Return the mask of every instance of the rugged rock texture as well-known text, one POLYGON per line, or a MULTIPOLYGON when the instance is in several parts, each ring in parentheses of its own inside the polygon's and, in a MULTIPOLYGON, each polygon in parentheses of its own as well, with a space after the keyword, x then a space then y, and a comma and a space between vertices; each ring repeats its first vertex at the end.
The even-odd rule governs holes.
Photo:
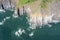
POLYGON ((30 16, 31 12, 33 15, 33 13, 37 13, 38 15, 38 13, 42 14, 43 18, 46 16, 50 16, 53 15, 52 20, 55 20, 57 17, 59 20, 60 20, 60 19, 58 18, 60 18, 60 2, 56 2, 56 0, 52 0, 52 2, 48 4, 48 8, 45 10, 41 8, 40 7, 40 0, 37 1, 33 3, 28 5, 24 5, 24 8, 23 6, 16 9, 15 9, 16 5, 15 1, 17 0, 0 0, 0 9, 4 9, 8 10, 12 9, 15 10, 15 14, 14 12, 15 17, 17 15, 23 15, 23 13, 27 12, 30 16), (59 17, 57 16, 59 15, 59 17), (30 11, 30 9, 31 9, 31 10, 30 11))
POLYGON ((44 9, 43 14, 46 14, 48 17, 48 15, 52 16, 52 22, 53 20, 60 21, 60 2, 56 2, 56 0, 53 0, 52 2, 48 4, 48 6, 47 10, 45 10, 44 9))
POLYGON ((0 1, 0 9, 2 9, 2 5, 0 1))
POLYGON ((15 5, 11 0, 2 0, 0 3, 0 9, 3 8, 1 9, 11 10, 9 9, 14 9, 15 5))

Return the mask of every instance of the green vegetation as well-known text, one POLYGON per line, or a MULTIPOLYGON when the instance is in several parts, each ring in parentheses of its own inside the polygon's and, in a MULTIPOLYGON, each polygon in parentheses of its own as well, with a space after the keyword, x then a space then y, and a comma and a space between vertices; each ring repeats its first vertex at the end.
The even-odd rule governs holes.
POLYGON ((40 3, 41 8, 47 8, 48 3, 49 3, 53 0, 42 0, 41 5, 40 3))
POLYGON ((56 0, 56 2, 60 2, 60 0, 56 0))
POLYGON ((60 3, 60 0, 58 0, 59 1, 60 3))
POLYGON ((19 2, 17 4, 18 6, 26 4, 26 2, 29 0, 19 0, 19 2))
POLYGON ((29 4, 35 1, 36 0, 19 0, 19 3, 18 1, 17 6, 21 6, 27 4, 28 3, 29 4))

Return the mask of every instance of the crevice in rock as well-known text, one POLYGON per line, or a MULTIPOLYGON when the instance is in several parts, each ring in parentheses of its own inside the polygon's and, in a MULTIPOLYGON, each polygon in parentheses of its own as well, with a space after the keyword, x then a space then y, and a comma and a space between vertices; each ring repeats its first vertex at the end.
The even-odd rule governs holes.
POLYGON ((4 9, 3 3, 2 5, 1 3, 2 9, 4 9))
POLYGON ((17 10, 18 16, 20 16, 19 7, 17 10))

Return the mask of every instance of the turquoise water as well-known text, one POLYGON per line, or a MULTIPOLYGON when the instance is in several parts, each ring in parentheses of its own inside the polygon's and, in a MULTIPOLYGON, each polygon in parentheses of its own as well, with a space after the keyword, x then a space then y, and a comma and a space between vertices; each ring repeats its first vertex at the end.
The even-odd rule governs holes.
POLYGON ((0 13, 0 23, 4 18, 9 17, 11 18, 9 19, 7 19, 2 26, 1 24, 0 27, 0 40, 60 40, 60 23, 54 24, 55 23, 50 24, 53 26, 49 28, 46 24, 44 27, 45 28, 38 28, 34 30, 28 31, 27 29, 29 26, 27 19, 26 20, 27 15, 25 14, 22 16, 17 17, 19 18, 13 18, 12 16, 13 12, 8 10, 7 9, 5 13, 1 12, 3 13, 0 13), (18 37, 13 33, 19 29, 23 29, 27 32, 25 33, 24 33, 20 36, 18 37), (34 35, 31 37, 27 35, 31 32, 34 31, 34 35))

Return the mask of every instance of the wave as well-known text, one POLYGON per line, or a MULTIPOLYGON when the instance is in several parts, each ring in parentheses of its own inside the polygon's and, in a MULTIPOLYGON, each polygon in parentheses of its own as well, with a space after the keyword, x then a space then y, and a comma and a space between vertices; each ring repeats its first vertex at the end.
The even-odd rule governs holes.
POLYGON ((3 19, 0 23, 0 25, 3 25, 7 19, 10 19, 10 17, 7 17, 3 19))
POLYGON ((5 10, 1 9, 0 8, 0 12, 5 12, 5 10))

